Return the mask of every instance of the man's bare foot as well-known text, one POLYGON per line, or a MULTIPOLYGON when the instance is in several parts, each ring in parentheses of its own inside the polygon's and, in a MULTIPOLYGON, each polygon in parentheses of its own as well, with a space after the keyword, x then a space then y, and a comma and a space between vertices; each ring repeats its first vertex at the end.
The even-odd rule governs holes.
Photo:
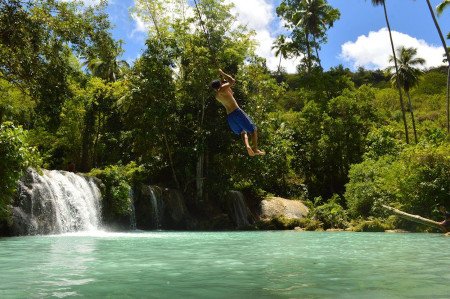
POLYGON ((251 147, 246 147, 247 151, 250 157, 251 155, 252 157, 255 156, 255 153, 251 147))
POLYGON ((262 156, 266 154, 265 151, 262 151, 258 149, 255 149, 254 152, 255 155, 261 155, 262 156))

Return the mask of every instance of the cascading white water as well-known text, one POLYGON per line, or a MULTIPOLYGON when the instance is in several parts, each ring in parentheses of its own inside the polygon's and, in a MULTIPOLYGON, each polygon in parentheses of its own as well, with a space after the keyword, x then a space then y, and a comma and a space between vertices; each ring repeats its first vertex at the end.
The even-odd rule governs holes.
POLYGON ((247 205, 246 207, 245 200, 243 195, 240 191, 236 191, 232 190, 233 191, 229 191, 228 198, 229 209, 232 215, 231 215, 238 228, 249 226, 250 224, 248 220, 248 214, 249 216, 247 205))
POLYGON ((92 179, 88 179, 70 172, 63 172, 54 170, 50 171, 44 170, 44 174, 42 177, 54 203, 56 208, 56 217, 57 229, 61 232, 65 232, 85 230, 89 231, 98 229, 100 222, 100 201, 101 195, 100 191, 92 179))
POLYGON ((160 215, 161 213, 161 206, 162 205, 158 204, 158 199, 155 193, 154 187, 150 186, 149 185, 150 197, 151 204, 152 210, 152 214, 154 218, 153 218, 156 229, 160 229, 161 227, 161 219, 162 215, 160 215))
POLYGON ((69 172, 52 170, 43 170, 43 175, 39 175, 35 170, 29 170, 26 176, 19 184, 19 194, 18 205, 14 207, 15 214, 18 224, 27 227, 18 229, 19 233, 33 234, 62 233, 80 231, 93 231, 99 229, 101 216, 100 209, 101 192, 92 178, 86 177, 69 172))

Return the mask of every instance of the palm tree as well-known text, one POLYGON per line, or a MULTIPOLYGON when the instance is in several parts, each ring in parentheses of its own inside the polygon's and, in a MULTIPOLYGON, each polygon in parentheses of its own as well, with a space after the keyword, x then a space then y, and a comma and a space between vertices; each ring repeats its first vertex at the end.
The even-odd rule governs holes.
POLYGON ((275 41, 272 47, 272 50, 275 50, 275 55, 276 57, 280 57, 278 68, 278 72, 280 75, 281 71, 281 64, 282 58, 286 59, 288 57, 289 53, 290 44, 286 41, 286 37, 283 35, 279 35, 275 41))
POLYGON ((375 6, 381 5, 383 6, 385 18, 389 34, 392 52, 393 53, 395 69, 395 73, 397 74, 397 78, 396 83, 399 94, 400 100, 400 104, 402 113, 405 132, 406 142, 409 143, 409 137, 407 124, 405 111, 404 106, 403 97, 401 87, 398 78, 398 67, 396 55, 393 40, 389 21, 386 6, 385 0, 371 0, 372 4, 375 6))
MULTIPOLYGON (((434 11, 429 0, 427 0, 427 4, 431 15, 441 40, 449 66, 448 68, 447 85, 447 132, 450 133, 450 53, 448 48, 447 47, 446 42, 436 18, 434 11)), ((438 5, 437 10, 438 14, 440 15, 446 7, 450 4, 450 0, 445 0, 440 4, 438 5)))
POLYGON ((318 38, 323 37, 327 29, 333 26, 334 22, 341 16, 338 10, 333 8, 324 0, 301 0, 301 10, 297 11, 293 16, 296 26, 302 27, 304 31, 307 50, 308 64, 308 68, 311 69, 312 55, 312 47, 316 48, 315 49, 317 62, 321 67, 321 63, 318 51, 319 45, 317 41, 318 38), (310 41, 310 36, 312 36, 313 41, 310 41))
MULTIPOLYGON (((398 73, 393 72, 394 68, 393 66, 388 67, 389 72, 393 74, 390 81, 394 84, 398 81, 402 86, 408 98, 408 102, 409 108, 411 114, 412 120, 415 143, 419 142, 418 141, 414 115, 410 94, 409 92, 412 87, 418 84, 420 77, 423 72, 418 68, 416 66, 425 64, 425 59, 418 57, 416 57, 417 53, 417 48, 406 48, 403 46, 397 48, 397 52, 398 56, 397 63, 399 67, 398 73)), ((394 57, 390 56, 389 62, 394 62, 394 57)))
POLYGON ((87 67, 91 71, 92 75, 103 79, 109 82, 115 82, 118 78, 123 76, 123 75, 130 67, 128 63, 124 60, 118 60, 114 59, 107 60, 103 60, 99 58, 94 58, 86 62, 87 67))
POLYGON ((443 2, 439 4, 436 8, 436 9, 438 13, 438 15, 442 14, 442 13, 446 7, 450 5, 450 0, 443 0, 443 2))

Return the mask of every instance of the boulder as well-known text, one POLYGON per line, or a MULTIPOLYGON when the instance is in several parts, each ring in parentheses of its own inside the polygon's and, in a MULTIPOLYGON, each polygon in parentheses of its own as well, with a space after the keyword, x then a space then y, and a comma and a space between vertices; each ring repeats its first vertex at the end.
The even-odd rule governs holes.
POLYGON ((301 201, 297 200, 292 200, 286 199, 279 197, 268 197, 261 202, 260 211, 260 219, 267 219, 278 218, 282 217, 288 219, 301 219, 307 216, 309 210, 301 201))

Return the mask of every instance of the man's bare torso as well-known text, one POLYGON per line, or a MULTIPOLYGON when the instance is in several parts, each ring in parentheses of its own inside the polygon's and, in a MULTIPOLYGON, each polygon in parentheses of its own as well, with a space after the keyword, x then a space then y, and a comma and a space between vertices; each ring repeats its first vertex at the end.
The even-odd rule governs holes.
POLYGON ((233 91, 231 89, 229 85, 228 86, 224 86, 219 89, 216 94, 216 98, 225 108, 227 112, 228 115, 239 107, 233 95, 233 91))

